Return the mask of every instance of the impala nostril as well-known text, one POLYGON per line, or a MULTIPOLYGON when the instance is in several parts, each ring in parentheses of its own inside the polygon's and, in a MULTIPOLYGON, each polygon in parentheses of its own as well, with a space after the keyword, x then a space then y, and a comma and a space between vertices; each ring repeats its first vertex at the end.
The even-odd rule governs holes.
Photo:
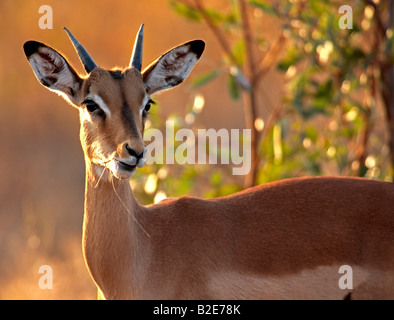
POLYGON ((141 159, 143 156, 143 152, 142 152, 139 154, 132 148, 127 144, 125 146, 126 149, 130 155, 131 156, 133 156, 137 158, 137 160, 141 159))

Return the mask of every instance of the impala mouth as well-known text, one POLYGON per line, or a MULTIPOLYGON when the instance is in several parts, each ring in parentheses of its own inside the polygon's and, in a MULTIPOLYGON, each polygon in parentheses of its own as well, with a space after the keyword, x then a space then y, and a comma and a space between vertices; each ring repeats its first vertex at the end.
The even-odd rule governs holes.
POLYGON ((109 163, 108 167, 114 176, 119 179, 128 179, 132 177, 136 170, 137 165, 133 165, 133 164, 118 160, 119 159, 114 159, 109 163))
POLYGON ((115 160, 119 166, 122 170, 131 171, 135 169, 137 165, 128 164, 119 160, 115 159, 115 160))
POLYGON ((132 177, 135 172, 137 167, 138 167, 142 168, 146 163, 147 162, 145 157, 140 157, 138 158, 134 156, 130 156, 129 158, 122 158, 120 159, 116 157, 112 158, 108 165, 108 169, 112 172, 113 175, 119 179, 127 179, 132 177))

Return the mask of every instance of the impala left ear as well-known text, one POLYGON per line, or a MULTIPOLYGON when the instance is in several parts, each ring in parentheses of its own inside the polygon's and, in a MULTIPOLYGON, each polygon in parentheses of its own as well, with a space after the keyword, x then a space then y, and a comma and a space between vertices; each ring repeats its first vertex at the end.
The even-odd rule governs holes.
POLYGON ((204 40, 193 40, 171 49, 155 61, 142 72, 143 79, 146 91, 150 95, 156 92, 177 86, 185 80, 203 53, 205 46, 204 40))
POLYGON ((74 99, 81 87, 82 80, 76 72, 62 55, 52 48, 42 43, 35 41, 29 41, 24 44, 24 52, 39 82, 50 90, 59 93, 64 94, 70 101, 74 101, 74 99))

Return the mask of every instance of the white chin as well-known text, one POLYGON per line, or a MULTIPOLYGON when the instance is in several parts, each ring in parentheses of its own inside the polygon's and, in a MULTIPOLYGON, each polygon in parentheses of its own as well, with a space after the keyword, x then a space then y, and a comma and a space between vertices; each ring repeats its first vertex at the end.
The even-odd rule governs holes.
POLYGON ((132 177, 136 170, 136 167, 124 166, 118 162, 114 160, 112 160, 108 165, 108 167, 114 176, 119 179, 128 179, 132 177))

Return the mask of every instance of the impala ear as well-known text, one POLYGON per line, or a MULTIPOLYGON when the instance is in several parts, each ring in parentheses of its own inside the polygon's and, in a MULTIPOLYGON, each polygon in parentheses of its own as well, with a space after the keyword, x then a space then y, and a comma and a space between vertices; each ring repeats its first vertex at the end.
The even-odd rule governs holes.
POLYGON ((34 41, 29 41, 24 44, 24 52, 36 76, 40 83, 49 89, 58 93, 65 94, 72 102, 81 86, 82 80, 70 65, 64 57, 55 50, 42 43, 34 41))
POLYGON ((178 46, 170 50, 155 61, 142 72, 145 88, 148 94, 152 94, 156 92, 174 87, 183 82, 187 77, 199 59, 203 52, 205 47, 204 41, 200 40, 194 40, 178 46))

